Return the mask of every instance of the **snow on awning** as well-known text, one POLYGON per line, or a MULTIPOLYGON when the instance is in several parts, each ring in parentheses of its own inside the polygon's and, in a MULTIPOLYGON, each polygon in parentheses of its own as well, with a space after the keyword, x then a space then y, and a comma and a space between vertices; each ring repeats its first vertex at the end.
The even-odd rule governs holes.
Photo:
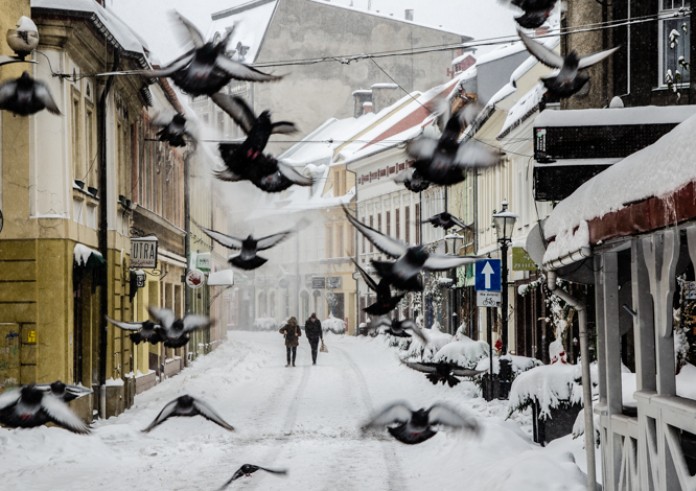
MULTIPOLYGON (((547 219, 544 228, 544 236, 550 242, 542 260, 547 269, 555 269, 553 263, 564 257, 582 257, 578 253, 609 239, 657 230, 685 221, 696 219, 696 166, 693 162, 693 156, 696 152, 696 116, 691 116, 653 144, 628 156, 583 184, 568 197, 560 202, 547 219)), ((604 112, 612 113, 613 109, 604 112)))
POLYGON ((230 269, 226 269, 218 271, 212 272, 208 275, 207 285, 211 286, 229 286, 234 285, 234 271, 230 269))
POLYGON ((73 251, 75 265, 79 267, 91 268, 106 263, 101 253, 98 251, 82 244, 76 244, 73 251))
POLYGON ((544 111, 535 119, 534 127, 571 127, 633 125, 646 125, 675 124, 683 122, 696 113, 696 105, 682 105, 678 106, 648 106, 621 108, 587 109, 554 111, 544 111))

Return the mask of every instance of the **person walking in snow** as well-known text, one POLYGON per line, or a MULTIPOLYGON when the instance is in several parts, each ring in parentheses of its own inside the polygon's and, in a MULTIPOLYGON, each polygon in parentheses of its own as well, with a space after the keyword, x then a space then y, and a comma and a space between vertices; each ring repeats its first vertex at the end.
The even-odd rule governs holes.
POLYGON ((321 321, 316 317, 316 313, 312 313, 305 323, 305 334, 310 345, 313 365, 316 365, 318 346, 320 339, 323 343, 323 335, 321 321))
POLYGON ((279 332, 284 335, 285 341, 287 362, 286 367, 295 366, 296 353, 299 342, 299 338, 302 334, 296 318, 293 316, 288 319, 287 323, 280 328, 279 332))

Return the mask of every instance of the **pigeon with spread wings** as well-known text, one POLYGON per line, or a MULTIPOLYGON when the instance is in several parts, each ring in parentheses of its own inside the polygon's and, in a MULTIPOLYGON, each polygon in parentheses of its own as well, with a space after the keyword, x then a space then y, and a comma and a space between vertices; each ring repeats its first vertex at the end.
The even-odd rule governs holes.
POLYGON ((456 377, 473 377, 483 373, 482 371, 467 369, 452 363, 442 362, 435 363, 419 362, 411 362, 402 360, 402 363, 410 368, 420 372, 425 373, 427 378, 435 385, 440 382, 449 385, 449 387, 453 387, 460 383, 460 379, 456 377))
POLYGON ((75 415, 66 403, 59 398, 52 395, 49 390, 31 385, 25 385, 18 389, 12 389, 0 394, 0 423, 6 426, 16 428, 27 428, 40 426, 50 422, 76 433, 89 433, 89 428, 79 417, 75 415))
POLYGON ((142 322, 130 322, 118 321, 107 316, 106 317, 107 321, 123 330, 132 331, 129 335, 131 341, 137 345, 141 342, 148 342, 152 344, 157 344, 165 339, 161 326, 149 320, 146 320, 142 322))
POLYGON ((262 470, 272 474, 279 475, 287 475, 288 471, 285 469, 272 469, 251 464, 243 464, 232 476, 232 477, 219 488, 218 491, 225 489, 230 484, 234 481, 242 477, 251 477, 252 474, 259 470, 262 470))
POLYGON ((422 291, 421 270, 435 271, 448 270, 466 264, 475 262, 478 258, 469 256, 447 256, 428 253, 424 245, 410 246, 400 240, 388 236, 364 224, 352 216, 348 209, 344 205, 344 211, 349 222, 373 244, 380 251, 396 259, 395 261, 383 261, 371 260, 372 264, 380 277, 399 290, 414 291, 422 291))
POLYGON ((176 317, 176 314, 172 310, 165 308, 158 308, 150 306, 148 312, 161 328, 161 335, 164 346, 174 348, 178 348, 183 346, 188 343, 191 333, 195 330, 205 328, 211 326, 211 321, 208 316, 196 314, 187 314, 181 319, 176 317))
POLYGON ((543 65, 559 70, 556 74, 541 79, 551 96, 558 98, 567 98, 581 90, 590 78, 583 70, 605 59, 615 52, 619 46, 583 57, 579 57, 573 50, 564 57, 540 43, 535 41, 522 32, 518 31, 520 38, 531 55, 538 59, 543 65))
POLYGON ((60 115, 61 113, 47 86, 44 82, 32 78, 26 70, 19 78, 6 80, 0 83, 0 109, 7 110, 21 116, 26 116, 34 114, 44 109, 54 114, 60 115))
POLYGON ((352 257, 351 259, 358 271, 369 288, 375 292, 377 297, 376 302, 361 310, 369 314, 378 316, 386 314, 394 309, 405 294, 393 295, 392 294, 389 282, 382 278, 378 284, 352 257))
POLYGON ((210 406, 203 401, 194 397, 187 395, 183 395, 166 404, 157 416, 146 428, 141 431, 148 432, 171 417, 179 416, 188 417, 199 415, 209 420, 230 431, 234 431, 234 427, 228 423, 210 406))
POLYGON ((443 426, 458 430, 463 430, 475 434, 480 433, 480 426, 478 422, 473 416, 455 409, 443 403, 435 403, 428 408, 414 410, 406 403, 402 401, 390 404, 375 414, 362 428, 363 432, 375 428, 381 428, 386 427, 389 433, 400 442, 408 444, 416 444, 424 442, 434 436, 438 432, 437 426, 443 426))
POLYGON ((465 224, 462 220, 455 216, 445 211, 438 214, 432 216, 425 221, 430 222, 435 228, 441 227, 446 230, 453 227, 457 226, 463 229, 471 229, 474 224, 465 224))
POLYGON ((65 402, 68 402, 82 396, 92 393, 92 390, 80 385, 66 384, 59 380, 57 380, 49 384, 35 384, 36 388, 50 394, 55 397, 65 402))
POLYGON ((501 2, 510 4, 522 10, 523 14, 513 18, 522 28, 534 29, 543 25, 549 17, 558 0, 501 0, 501 2))

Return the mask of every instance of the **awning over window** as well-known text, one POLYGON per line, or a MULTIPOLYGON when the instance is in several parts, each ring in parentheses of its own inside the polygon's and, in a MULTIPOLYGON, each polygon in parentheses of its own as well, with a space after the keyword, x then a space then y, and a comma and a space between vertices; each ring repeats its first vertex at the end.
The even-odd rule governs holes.
POLYGON ((73 251, 74 257, 74 263, 75 267, 82 267, 87 269, 91 269, 105 264, 105 260, 100 252, 82 244, 76 244, 73 251))
POLYGON ((207 282, 209 286, 229 286, 234 285, 234 271, 230 269, 227 269, 219 271, 211 272, 208 277, 208 281, 207 282))

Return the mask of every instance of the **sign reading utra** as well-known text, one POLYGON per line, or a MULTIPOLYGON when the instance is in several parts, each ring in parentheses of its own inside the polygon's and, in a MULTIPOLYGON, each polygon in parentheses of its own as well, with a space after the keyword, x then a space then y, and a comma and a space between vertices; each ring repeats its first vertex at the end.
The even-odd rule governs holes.
POLYGON ((131 268, 157 268, 157 260, 158 240, 156 236, 147 236, 145 237, 131 238, 131 268))

